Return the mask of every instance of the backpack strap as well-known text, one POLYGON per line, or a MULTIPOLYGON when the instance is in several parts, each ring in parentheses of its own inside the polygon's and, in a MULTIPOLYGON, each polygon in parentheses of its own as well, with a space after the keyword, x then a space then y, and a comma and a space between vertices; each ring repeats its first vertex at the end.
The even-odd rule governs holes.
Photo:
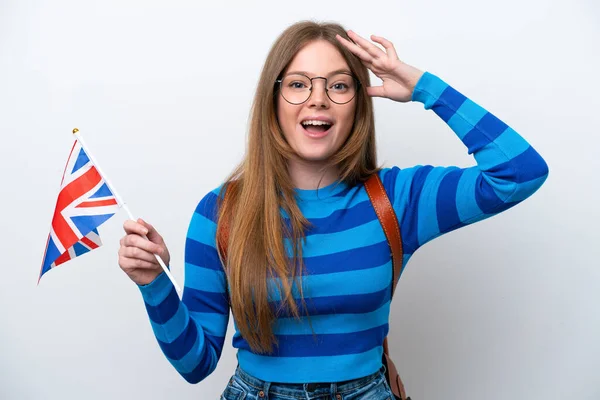
MULTIPOLYGON (((364 184, 365 188, 382 227, 391 251, 393 269, 392 282, 392 298, 394 293, 402 270, 403 260, 403 249, 401 235, 398 220, 395 211, 394 211, 378 173, 373 173, 364 184)), ((404 386, 400 377, 394 364, 389 356, 388 342, 386 337, 383 344, 383 362, 386 367, 386 378, 396 398, 403 400, 408 400, 411 398, 406 396, 404 386)))
POLYGON ((365 188, 380 222, 382 226, 389 245, 391 249, 393 268, 393 275, 392 296, 394 294, 402 268, 403 262, 403 249, 399 225, 396 214, 385 191, 384 187, 377 173, 374 173, 365 183, 365 188))

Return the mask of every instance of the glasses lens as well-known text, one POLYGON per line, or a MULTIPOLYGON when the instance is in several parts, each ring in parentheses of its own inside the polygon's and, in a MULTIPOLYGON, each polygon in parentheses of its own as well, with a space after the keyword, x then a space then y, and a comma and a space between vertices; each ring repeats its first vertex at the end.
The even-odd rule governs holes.
POLYGON ((302 103, 306 101, 310 95, 311 81, 306 76, 300 75, 292 74, 284 77, 281 86, 282 96, 289 102, 294 104, 298 104, 302 103))
POLYGON ((356 83, 354 79, 351 75, 347 74, 338 74, 329 78, 327 83, 328 87, 328 92, 329 97, 333 102, 338 103, 346 103, 353 99, 356 93, 356 83))

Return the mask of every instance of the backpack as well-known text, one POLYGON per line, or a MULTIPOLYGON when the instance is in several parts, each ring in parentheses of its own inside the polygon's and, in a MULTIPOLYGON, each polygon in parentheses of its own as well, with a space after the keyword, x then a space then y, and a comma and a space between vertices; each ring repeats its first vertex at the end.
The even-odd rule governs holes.
MULTIPOLYGON (((385 233, 386 238, 391 250, 393 271, 392 278, 392 298, 402 269, 403 261, 403 251, 401 235, 397 218, 377 172, 368 178, 364 185, 373 207, 385 233)), ((385 378, 393 393, 396 400, 411 400, 411 398, 406 396, 405 390, 401 379, 394 364, 389 355, 388 342, 386 337, 383 343, 383 347, 382 364, 386 367, 385 378)), ((228 223, 223 223, 221 228, 217 233, 217 244, 223 255, 226 256, 229 235, 228 228, 228 223)), ((231 187, 225 192, 225 197, 232 192, 231 187)), ((232 181, 229 186, 234 186, 236 181, 232 181)))

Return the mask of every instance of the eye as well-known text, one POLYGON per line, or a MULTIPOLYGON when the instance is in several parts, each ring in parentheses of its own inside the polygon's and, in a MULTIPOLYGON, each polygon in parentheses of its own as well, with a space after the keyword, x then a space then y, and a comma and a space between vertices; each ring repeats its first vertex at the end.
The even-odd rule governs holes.
POLYGON ((294 89, 301 89, 306 87, 305 83, 300 81, 291 81, 288 86, 294 89))
POLYGON ((335 90, 339 91, 348 89, 349 87, 347 84, 343 83, 336 83, 331 86, 331 87, 334 91, 335 90))

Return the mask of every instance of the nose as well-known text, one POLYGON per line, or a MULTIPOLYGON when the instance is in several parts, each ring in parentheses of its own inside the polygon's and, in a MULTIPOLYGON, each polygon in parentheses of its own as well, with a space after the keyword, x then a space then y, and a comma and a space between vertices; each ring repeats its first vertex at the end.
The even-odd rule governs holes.
POLYGON ((329 108, 330 104, 330 101, 326 92, 326 80, 322 78, 314 78, 312 84, 312 88, 310 97, 307 104, 309 107, 324 108, 329 108))

